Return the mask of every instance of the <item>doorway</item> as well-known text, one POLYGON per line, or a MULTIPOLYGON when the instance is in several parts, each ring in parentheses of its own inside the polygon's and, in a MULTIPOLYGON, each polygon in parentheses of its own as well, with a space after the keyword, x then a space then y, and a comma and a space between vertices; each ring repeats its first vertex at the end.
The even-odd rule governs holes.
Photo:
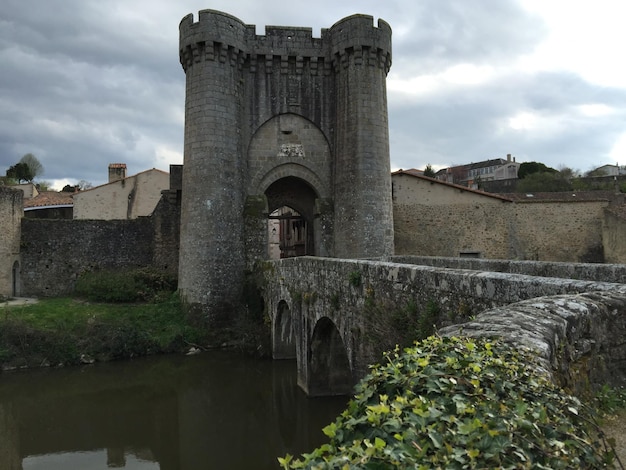
POLYGON ((296 177, 285 177, 273 183, 265 192, 268 204, 269 214, 267 223, 268 237, 268 258, 273 259, 278 259, 309 255, 315 255, 315 245, 313 224, 315 208, 316 192, 303 180, 296 177))

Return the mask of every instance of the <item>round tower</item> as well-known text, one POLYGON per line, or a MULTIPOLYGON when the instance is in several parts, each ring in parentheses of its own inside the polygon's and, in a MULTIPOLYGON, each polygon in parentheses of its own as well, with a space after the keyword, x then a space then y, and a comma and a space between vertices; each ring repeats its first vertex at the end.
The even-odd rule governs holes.
POLYGON ((338 22, 330 28, 332 62, 336 78, 336 129, 334 178, 335 230, 334 236, 336 257, 357 258, 383 257, 393 255, 393 214, 392 209, 386 83, 386 76, 391 65, 391 27, 385 22, 379 19, 377 28, 373 26, 373 17, 366 15, 353 15, 338 22))
POLYGON ((243 235, 243 215, 244 195, 243 176, 245 165, 242 139, 240 133, 242 126, 242 64, 244 59, 247 27, 235 17, 216 11, 204 10, 199 12, 199 19, 194 24, 192 15, 188 15, 180 22, 180 60, 186 75, 185 125, 183 183, 181 210, 179 273, 179 290, 187 311, 208 322, 209 326, 223 326, 234 314, 241 298, 245 263, 243 235))

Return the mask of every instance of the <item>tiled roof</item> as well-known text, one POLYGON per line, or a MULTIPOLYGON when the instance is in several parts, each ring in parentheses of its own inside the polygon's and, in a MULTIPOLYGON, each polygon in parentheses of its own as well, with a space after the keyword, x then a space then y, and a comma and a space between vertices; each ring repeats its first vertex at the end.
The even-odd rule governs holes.
POLYGON ((399 174, 407 174, 415 176, 423 176, 425 171, 416 169, 412 168, 414 169, 409 169, 405 170, 401 169, 391 173, 392 175, 399 174))
POLYGON ((422 175, 424 174, 419 174, 419 170, 412 169, 410 170, 399 170, 391 173, 392 175, 401 175, 403 174, 427 181, 433 184, 437 184, 463 191, 483 196, 503 200, 501 201, 511 202, 511 199, 505 195, 487 192, 479 190, 475 190, 465 186, 450 183, 433 178, 422 175))
POLYGON ((37 197, 24 200, 24 208, 26 208, 56 206, 62 206, 73 205, 72 195, 75 193, 66 192, 46 191, 41 191, 37 197))

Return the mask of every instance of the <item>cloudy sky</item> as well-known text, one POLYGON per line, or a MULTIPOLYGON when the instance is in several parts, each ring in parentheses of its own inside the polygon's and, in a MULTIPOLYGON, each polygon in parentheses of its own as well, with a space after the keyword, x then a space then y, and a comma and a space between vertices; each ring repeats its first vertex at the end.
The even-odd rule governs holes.
POLYGON ((183 163, 184 73, 178 61, 178 24, 184 15, 204 9, 222 10, 257 28, 257 34, 264 34, 264 25, 311 26, 314 37, 343 17, 359 12, 386 20, 393 28, 393 65, 387 79, 392 169, 423 168, 429 163, 438 168, 512 155, 520 162, 538 161, 555 168, 566 166, 583 172, 604 164, 626 165, 626 62, 624 58, 626 2, 615 0, 375 0, 360 1, 311 0, 2 0, 0 11, 0 173, 28 153, 34 153, 46 169, 42 177, 57 188, 84 180, 96 185, 106 182, 108 163, 125 161, 130 175, 153 167, 168 171, 170 164, 183 163))

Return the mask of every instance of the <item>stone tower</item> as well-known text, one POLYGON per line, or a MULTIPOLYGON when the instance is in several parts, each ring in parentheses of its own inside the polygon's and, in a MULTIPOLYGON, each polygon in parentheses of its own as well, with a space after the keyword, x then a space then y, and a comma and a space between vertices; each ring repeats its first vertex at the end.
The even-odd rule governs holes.
POLYGON ((386 86, 386 77, 391 64, 391 27, 381 19, 375 27, 371 16, 355 15, 342 19, 315 39, 310 28, 267 26, 264 35, 256 35, 256 28, 220 11, 202 10, 196 23, 190 14, 180 22, 180 60, 186 75, 185 131, 179 277, 180 292, 189 309, 200 313, 218 326, 233 316, 240 302, 246 270, 252 270, 257 260, 268 259, 268 221, 273 216, 277 220, 296 213, 300 254, 346 258, 383 257, 393 254, 393 231, 386 86))

